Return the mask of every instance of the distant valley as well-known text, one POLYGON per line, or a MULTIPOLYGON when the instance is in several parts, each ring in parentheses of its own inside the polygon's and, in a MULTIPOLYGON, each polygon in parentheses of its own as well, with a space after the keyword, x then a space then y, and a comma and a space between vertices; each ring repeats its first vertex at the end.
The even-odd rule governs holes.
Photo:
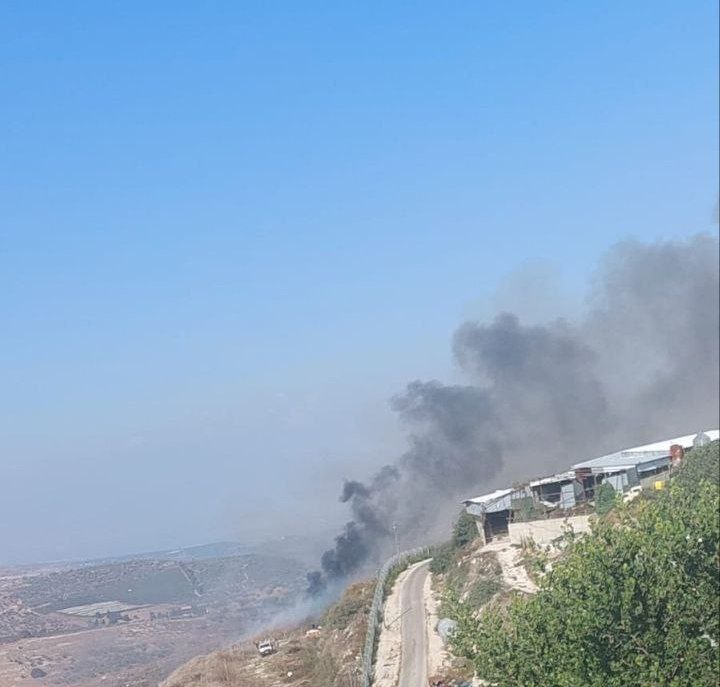
POLYGON ((313 546, 302 540, 290 539, 249 546, 229 541, 169 551, 82 562, 0 569, 0 685, 11 687, 42 684, 84 687, 101 684, 110 687, 144 687, 154 685, 183 661, 212 647, 237 641, 291 608, 303 593, 308 562, 315 554, 313 546))

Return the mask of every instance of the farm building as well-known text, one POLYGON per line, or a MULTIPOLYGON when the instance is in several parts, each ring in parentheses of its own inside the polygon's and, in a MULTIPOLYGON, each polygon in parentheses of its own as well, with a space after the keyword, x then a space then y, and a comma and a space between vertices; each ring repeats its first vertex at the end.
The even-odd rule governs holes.
POLYGON ((509 535, 511 542, 517 544, 530 538, 543 545, 551 544, 569 528, 578 533, 587 532, 590 526, 587 509, 576 507, 593 498, 596 487, 604 482, 611 484, 620 493, 639 486, 652 488, 654 482, 664 480, 672 465, 682 461, 684 454, 696 447, 720 438, 720 430, 709 430, 623 450, 573 465, 571 470, 531 481, 526 486, 502 489, 464 501, 466 512, 473 516, 482 541, 486 543, 498 536, 509 535))
POLYGON ((500 489, 493 492, 464 501, 467 512, 475 518, 478 531, 484 544, 491 541, 494 537, 507 534, 512 515, 512 511, 520 507, 520 504, 532 499, 532 494, 528 487, 500 489))
POLYGON ((589 497, 593 494, 595 486, 604 481, 610 482, 617 491, 624 491, 639 484, 647 488, 669 471, 671 463, 682 459, 682 455, 693 448, 696 443, 714 440, 720 436, 720 430, 709 430, 623 450, 597 458, 577 463, 572 466, 577 479, 589 497))
POLYGON ((535 499, 547 507, 566 509, 572 508, 579 502, 584 500, 585 496, 582 483, 577 479, 575 471, 569 471, 534 480, 528 484, 535 499))

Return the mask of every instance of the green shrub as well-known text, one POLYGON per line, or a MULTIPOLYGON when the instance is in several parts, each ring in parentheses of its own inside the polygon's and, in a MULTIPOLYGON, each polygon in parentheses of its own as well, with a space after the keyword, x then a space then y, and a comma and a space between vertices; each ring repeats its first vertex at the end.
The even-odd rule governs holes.
POLYGON ((705 479, 717 485, 720 481, 720 442, 715 441, 711 443, 693 450, 687 454, 683 462, 673 478, 676 483, 686 485, 699 482, 701 479, 705 479))
MULTIPOLYGON (((522 545, 522 556, 523 564, 532 580, 536 582, 546 573, 548 567, 549 559, 548 552, 531 539, 526 539, 522 545)), ((571 541, 573 536, 571 529, 567 535, 567 541, 571 541)))
POLYGON ((463 509, 454 525, 452 541, 455 547, 460 548, 468 544, 477 538, 478 531, 475 519, 463 509))
POLYGON ((595 493, 596 509, 597 514, 601 516, 606 515, 615 505, 615 490, 611 484, 607 482, 603 482, 598 488, 595 493))
POLYGON ((367 590, 363 584, 357 584, 348 588, 342 598, 328 609, 325 613, 322 619, 322 624, 327 627, 335 629, 345 629, 358 614, 364 612, 369 603, 369 587, 367 590))
POLYGON ((478 532, 475 519, 469 514, 463 510, 454 524, 452 537, 450 541, 435 547, 431 552, 433 558, 430 564, 430 571, 435 574, 441 574, 446 572, 454 559, 456 551, 462 548, 476 539, 478 535, 478 532))
POLYGON ((446 572, 453 560, 454 548, 451 542, 449 542, 435 548, 432 552, 433 557, 429 566, 430 572, 434 574, 441 574, 446 572))
POLYGON ((493 597, 504 589, 503 578, 500 575, 496 576, 483 576, 473 583, 470 588, 465 599, 465 603, 472 608, 477 609, 483 606, 493 597))
POLYGON ((571 544, 565 555, 541 581, 539 591, 534 597, 514 599, 508 608, 489 610, 476 619, 472 606, 454 601, 453 616, 459 624, 453 640, 455 652, 472 660, 480 677, 501 687, 651 687, 717 687, 719 675, 720 616, 717 605, 720 594, 719 558, 720 526, 718 522, 719 482, 696 475, 716 475, 720 467, 717 445, 689 455, 683 478, 673 479, 666 491, 651 499, 641 499, 617 508, 613 518, 599 520, 591 533, 571 544))

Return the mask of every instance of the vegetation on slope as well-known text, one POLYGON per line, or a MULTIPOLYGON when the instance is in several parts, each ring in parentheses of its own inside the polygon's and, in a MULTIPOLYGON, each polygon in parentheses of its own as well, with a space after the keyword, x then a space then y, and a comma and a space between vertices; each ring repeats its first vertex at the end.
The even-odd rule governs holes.
POLYGON ((374 589, 373 583, 356 583, 348 588, 341 599, 327 610, 319 622, 319 630, 308 624, 283 633, 278 642, 278 652, 266 657, 261 657, 251 642, 194 659, 174 672, 160 687, 276 687, 280 685, 291 687, 342 687, 357 684, 360 661, 367 625, 367 616, 374 589))
POLYGON ((482 545, 479 541, 477 528, 473 517, 463 511, 454 525, 451 540, 435 549, 430 569, 434 576, 435 583, 443 590, 443 601, 440 608, 440 616, 450 615, 450 607, 454 601, 460 599, 473 608, 478 608, 504 589, 501 569, 495 554, 491 552, 481 552, 482 545))
POLYGON ((540 591, 534 597, 514 599, 507 607, 493 607, 477 616, 470 604, 457 604, 458 628, 454 638, 454 651, 472 660, 479 676, 501 687, 557 686, 564 687, 635 687, 639 685, 715 687, 718 683, 720 628, 719 525, 718 521, 720 460, 717 442, 691 452, 666 491, 615 509, 612 518, 599 519, 591 534, 574 542, 542 581, 540 591))
POLYGON ((437 547, 432 551, 433 557, 430 566, 430 571, 435 574, 440 574, 444 573, 455 559, 460 551, 478 537, 478 533, 474 518, 463 509, 454 525, 453 532, 451 540, 437 547))

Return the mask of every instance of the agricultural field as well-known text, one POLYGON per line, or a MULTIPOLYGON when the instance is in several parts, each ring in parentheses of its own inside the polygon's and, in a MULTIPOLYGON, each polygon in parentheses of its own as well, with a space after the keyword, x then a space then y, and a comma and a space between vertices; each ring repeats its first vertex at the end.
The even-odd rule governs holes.
POLYGON ((110 687, 142 687, 155 684, 190 657, 237 641, 252 634, 264 621, 289 611, 303 593, 306 569, 303 563, 283 556, 249 553, 212 559, 207 557, 165 560, 142 559, 37 569, 7 570, 0 578, 0 686, 19 687, 32 684, 61 685, 68 687, 87 687, 100 684, 110 687))

